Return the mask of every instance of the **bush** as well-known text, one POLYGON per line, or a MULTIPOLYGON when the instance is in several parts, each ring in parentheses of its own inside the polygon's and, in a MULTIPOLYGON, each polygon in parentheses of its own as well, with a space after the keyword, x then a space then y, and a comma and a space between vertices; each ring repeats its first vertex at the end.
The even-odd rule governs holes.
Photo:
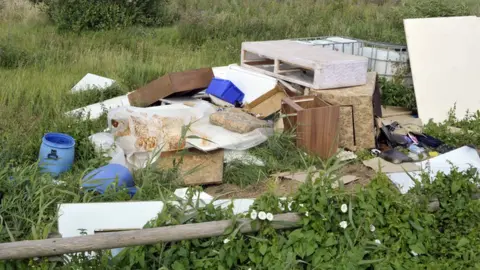
POLYGON ((170 24, 174 21, 175 17, 168 12, 168 0, 98 0, 94 1, 88 0, 45 0, 46 11, 50 19, 56 23, 59 30, 63 30, 79 32, 85 30, 99 30, 118 29, 134 25, 153 26, 162 26, 170 24))

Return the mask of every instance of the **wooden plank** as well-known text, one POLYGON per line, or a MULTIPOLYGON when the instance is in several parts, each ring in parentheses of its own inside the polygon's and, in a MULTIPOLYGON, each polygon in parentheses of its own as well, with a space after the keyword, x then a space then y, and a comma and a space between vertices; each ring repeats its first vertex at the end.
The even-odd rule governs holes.
POLYGON ((339 110, 339 106, 330 106, 326 107, 321 107, 304 110, 298 113, 297 124, 298 122, 297 131, 297 145, 303 147, 309 151, 319 155, 322 158, 327 159, 334 155, 337 151, 339 142, 338 137, 338 128, 339 110))
POLYGON ((185 185, 193 186, 198 185, 215 184, 219 184, 223 182, 223 169, 224 153, 223 149, 209 152, 205 152, 195 149, 189 149, 188 151, 182 152, 162 152, 159 160, 157 166, 162 169, 169 169, 173 168, 174 164, 179 164, 180 172, 185 185))
POLYGON ((163 98, 174 95, 188 94, 194 92, 199 92, 204 89, 207 88, 214 76, 211 68, 201 68, 203 69, 190 70, 179 72, 170 73, 159 78, 127 95, 130 102, 130 105, 140 107, 146 107, 158 101, 163 98))
MULTIPOLYGON (((143 245, 150 245, 165 242, 170 242, 203 238, 214 237, 225 235, 226 230, 234 225, 232 220, 224 220, 222 221, 217 221, 192 224, 179 225, 145 229, 134 231, 130 231, 103 233, 92 235, 65 238, 38 240, 25 241, 6 243, 0 244, 0 260, 19 259, 52 256, 73 253, 125 247, 143 245)), ((288 229, 300 227, 301 217, 295 213, 287 213, 274 216, 274 222, 270 225, 276 229, 288 229)), ((240 219, 235 226, 243 233, 250 233, 258 231, 258 226, 252 227, 250 219, 240 219)))

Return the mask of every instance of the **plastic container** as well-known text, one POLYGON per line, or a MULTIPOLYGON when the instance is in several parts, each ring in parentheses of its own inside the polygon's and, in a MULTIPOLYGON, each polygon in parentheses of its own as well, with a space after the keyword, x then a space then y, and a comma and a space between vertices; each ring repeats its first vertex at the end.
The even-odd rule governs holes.
POLYGON ((128 189, 131 195, 135 194, 136 190, 133 177, 130 171, 126 167, 119 164, 109 164, 99 168, 92 171, 83 178, 82 187, 86 190, 93 190, 102 194, 110 187, 124 187, 128 189))
POLYGON ((49 133, 44 135, 40 149, 39 154, 39 165, 41 172, 45 173, 49 173, 53 176, 57 176, 62 173, 71 169, 74 160, 75 150, 75 140, 70 136, 66 134, 58 133, 49 133))
POLYGON ((231 81, 217 78, 213 78, 211 82, 206 91, 206 93, 214 96, 230 103, 233 104, 242 102, 244 98, 244 93, 235 86, 231 81))

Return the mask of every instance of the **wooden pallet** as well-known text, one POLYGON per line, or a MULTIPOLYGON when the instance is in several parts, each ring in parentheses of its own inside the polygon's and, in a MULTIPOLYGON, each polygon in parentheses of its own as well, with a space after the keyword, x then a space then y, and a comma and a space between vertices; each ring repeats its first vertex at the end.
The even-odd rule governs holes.
POLYGON ((285 40, 277 41, 251 42, 242 42, 241 61, 241 65, 267 75, 314 89, 325 89, 347 87, 361 85, 367 83, 367 75, 368 59, 360 56, 349 55, 323 48, 300 43, 295 41, 285 40))

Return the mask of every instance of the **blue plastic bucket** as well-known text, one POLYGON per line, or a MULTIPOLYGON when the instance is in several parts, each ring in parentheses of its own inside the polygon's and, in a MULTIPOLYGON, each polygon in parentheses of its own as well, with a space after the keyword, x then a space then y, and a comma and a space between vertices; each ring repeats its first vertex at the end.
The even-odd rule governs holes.
POLYGON ((75 150, 75 140, 70 136, 66 134, 58 133, 49 133, 44 135, 40 149, 39 156, 39 165, 41 172, 48 173, 54 176, 57 176, 62 173, 71 169, 74 160, 75 150))
POLYGON ((119 164, 109 164, 99 168, 92 171, 86 175, 83 179, 82 187, 86 190, 95 191, 103 194, 109 187, 113 187, 112 183, 116 183, 115 187, 124 187, 128 189, 131 196, 135 194, 136 190, 133 177, 129 170, 126 167, 119 164))

